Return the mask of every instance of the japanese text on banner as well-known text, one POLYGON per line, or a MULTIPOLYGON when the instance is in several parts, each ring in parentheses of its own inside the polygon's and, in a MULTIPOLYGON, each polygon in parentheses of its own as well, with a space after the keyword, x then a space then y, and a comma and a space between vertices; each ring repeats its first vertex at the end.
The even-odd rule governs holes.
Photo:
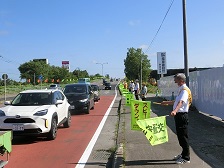
POLYGON ((140 127, 147 138, 152 146, 160 144, 167 142, 168 142, 168 135, 166 121, 166 116, 161 116, 163 117, 157 117, 141 120, 136 121, 139 126, 140 127))
POLYGON ((132 98, 131 103, 131 130, 141 130, 136 122, 137 120, 141 120, 145 119, 150 118, 151 104, 151 102, 150 101, 146 101, 134 100, 132 98))

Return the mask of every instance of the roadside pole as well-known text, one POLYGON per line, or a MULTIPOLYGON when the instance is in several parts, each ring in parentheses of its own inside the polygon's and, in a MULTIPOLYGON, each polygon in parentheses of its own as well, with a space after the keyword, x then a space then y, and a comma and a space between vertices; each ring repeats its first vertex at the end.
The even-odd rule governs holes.
POLYGON ((4 81, 4 99, 6 102, 6 80, 8 79, 8 75, 7 74, 3 74, 2 77, 2 78, 4 81))

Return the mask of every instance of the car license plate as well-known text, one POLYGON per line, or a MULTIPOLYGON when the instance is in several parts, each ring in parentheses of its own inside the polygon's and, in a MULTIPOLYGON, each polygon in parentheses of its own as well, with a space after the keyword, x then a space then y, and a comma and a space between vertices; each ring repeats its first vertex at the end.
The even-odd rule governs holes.
POLYGON ((72 105, 71 104, 70 109, 75 109, 75 107, 76 106, 72 105))
POLYGON ((24 131, 24 126, 21 124, 16 124, 18 125, 13 125, 13 131, 24 131))

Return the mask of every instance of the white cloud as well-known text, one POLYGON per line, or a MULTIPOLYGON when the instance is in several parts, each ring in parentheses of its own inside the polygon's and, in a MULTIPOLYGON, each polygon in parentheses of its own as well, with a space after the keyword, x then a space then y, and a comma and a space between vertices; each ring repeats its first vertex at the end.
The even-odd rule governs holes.
POLYGON ((131 26, 134 26, 139 25, 141 21, 139 20, 132 20, 127 23, 131 26))

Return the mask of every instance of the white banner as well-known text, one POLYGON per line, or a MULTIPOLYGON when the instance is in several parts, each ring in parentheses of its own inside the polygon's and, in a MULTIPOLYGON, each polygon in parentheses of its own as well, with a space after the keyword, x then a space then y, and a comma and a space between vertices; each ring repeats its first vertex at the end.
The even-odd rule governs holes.
POLYGON ((157 52, 157 74, 166 74, 167 72, 166 57, 166 52, 157 52))

